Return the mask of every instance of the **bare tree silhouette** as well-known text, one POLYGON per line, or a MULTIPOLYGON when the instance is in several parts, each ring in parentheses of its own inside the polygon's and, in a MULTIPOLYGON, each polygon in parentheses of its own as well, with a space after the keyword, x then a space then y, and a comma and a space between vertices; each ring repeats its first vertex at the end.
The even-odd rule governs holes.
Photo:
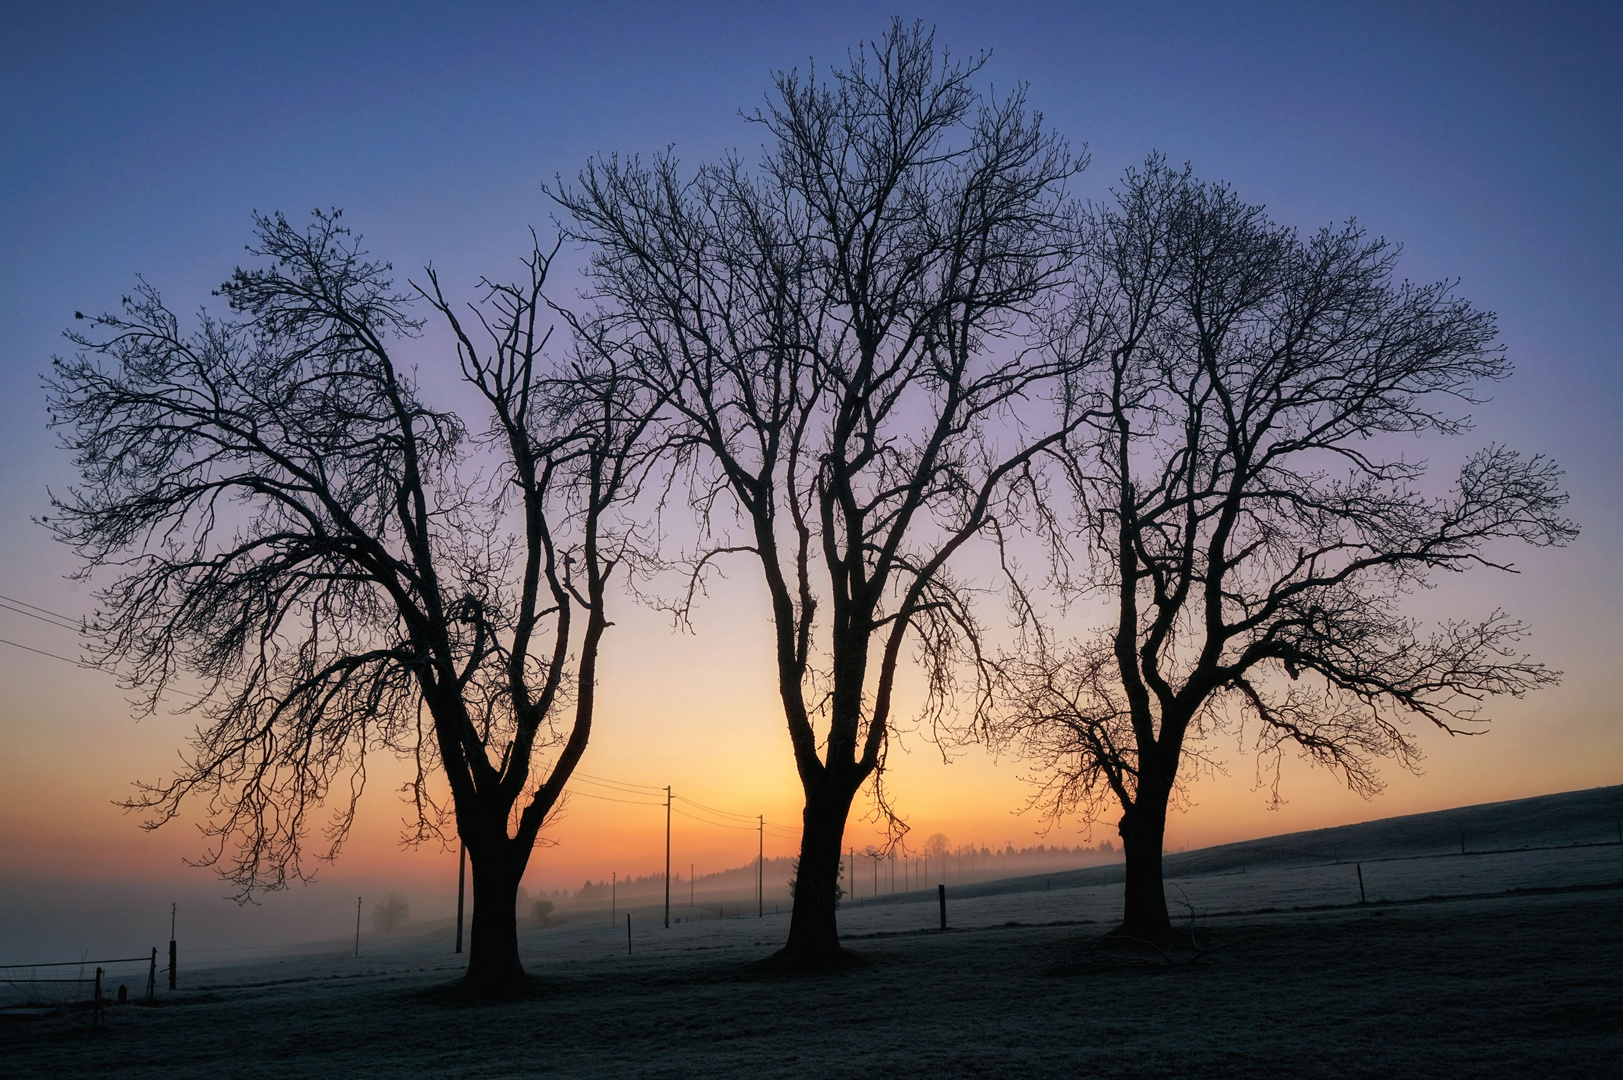
POLYGON ((404 896, 395 892, 389 892, 373 907, 372 920, 375 928, 384 933, 391 933, 406 923, 410 917, 410 907, 404 896))
MULTIPOLYGON (((1476 729, 1486 694, 1522 694, 1557 677, 1518 650, 1525 628, 1499 610, 1426 633, 1400 610, 1402 598, 1439 574, 1481 566, 1505 569, 1505 542, 1558 545, 1575 536, 1553 464, 1494 445, 1468 456, 1447 494, 1425 494, 1425 465, 1391 453, 1398 435, 1460 435, 1470 420, 1449 407, 1472 404, 1476 387, 1510 374, 1490 316, 1454 296, 1449 284, 1394 284, 1396 249, 1350 225, 1303 237, 1270 221, 1262 210, 1153 156, 1090 221, 1092 240, 1073 303, 1073 348, 1094 355, 1092 420, 1063 454, 1091 557, 1074 584, 1109 597, 1112 624, 1095 639, 1035 649, 1007 672, 1001 732, 1042 767, 1038 804, 1054 815, 1103 816, 1117 805, 1126 858, 1125 932, 1161 942, 1171 933, 1162 881, 1162 845, 1168 805, 1211 733, 1250 728, 1262 783, 1288 747, 1341 772, 1351 788, 1366 795, 1378 789, 1377 760, 1412 764, 1418 751, 1404 720, 1417 717, 1450 732, 1476 729)), ((1061 550, 1056 567, 1067 577, 1069 553, 1061 550)))
POLYGON ((879 808, 888 815, 882 784, 898 664, 908 646, 916 650, 929 683, 928 723, 954 717, 967 671, 970 713, 984 710, 989 681, 969 588, 950 568, 965 546, 1019 516, 1033 461, 1076 425, 1060 389, 1070 367, 1035 334, 1077 247, 1065 184, 1081 165, 1026 106, 1022 89, 997 98, 974 87, 985 57, 963 63, 937 50, 930 32, 896 21, 881 41, 862 47, 828 77, 780 72, 767 108, 752 115, 769 144, 758 174, 731 158, 685 177, 675 161, 597 160, 558 199, 571 215, 573 235, 592 245, 596 311, 581 332, 604 356, 626 357, 670 404, 667 415, 708 541, 696 554, 683 613, 719 559, 746 555, 761 567, 774 623, 778 685, 804 798, 803 831, 785 963, 814 966, 840 961, 835 912, 844 827, 856 792, 872 777, 879 808))
POLYGON ((232 317, 205 316, 190 333, 144 281, 122 306, 69 336, 80 352, 57 360, 47 381, 51 413, 83 481, 54 502, 48 526, 85 559, 81 575, 111 574, 99 592, 97 660, 118 670, 149 713, 172 691, 202 720, 176 776, 139 789, 129 806, 149 813, 149 829, 171 820, 193 796, 208 813, 209 853, 202 859, 247 893, 308 876, 311 829, 321 828, 320 860, 336 856, 351 826, 371 753, 398 753, 416 764, 408 840, 443 839, 447 813, 433 777, 448 783, 456 827, 472 858, 474 906, 468 980, 495 987, 518 977, 514 895, 540 831, 588 743, 610 576, 640 560, 641 532, 621 512, 637 494, 648 412, 637 388, 596 354, 549 361, 542 292, 550 257, 534 247, 520 285, 486 283, 468 334, 430 269, 427 291, 400 292, 332 212, 298 230, 279 215, 254 219, 258 268, 237 271, 221 289, 232 317), (413 299, 426 300, 446 320, 463 376, 489 408, 489 431, 473 436, 459 416, 429 407, 394 349, 423 325, 409 311, 413 299), (324 826, 312 821, 324 802, 334 807, 324 826))

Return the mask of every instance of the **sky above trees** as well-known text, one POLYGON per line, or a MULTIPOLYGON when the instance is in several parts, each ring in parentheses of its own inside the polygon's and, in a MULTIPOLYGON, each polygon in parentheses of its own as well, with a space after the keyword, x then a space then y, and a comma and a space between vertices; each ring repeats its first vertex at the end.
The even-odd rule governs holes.
MULTIPOLYGON (((1153 148, 1305 230, 1351 217, 1404 246, 1400 277, 1459 279, 1460 295, 1495 313, 1516 373, 1477 414, 1478 432, 1447 453, 1498 441, 1550 454, 1565 468, 1582 537, 1568 550, 1515 553, 1521 577, 1465 578, 1416 599, 1416 616, 1501 603, 1532 623, 1537 656, 1566 673, 1563 686, 1493 708, 1495 729, 1471 741, 1421 733, 1426 776, 1388 770, 1389 792, 1366 804, 1323 773, 1288 771, 1281 810, 1269 813, 1246 760, 1193 789, 1200 813, 1168 830, 1171 848, 1443 806, 1617 782, 1623 776, 1616 643, 1623 604, 1623 503, 1615 463, 1623 458, 1623 380, 1615 350, 1623 335, 1623 131, 1623 17, 1603 5, 1324 9, 1262 5, 1241 15, 1182 5, 945 5, 898 13, 936 23, 938 40, 959 54, 988 49, 993 83, 1029 82, 1031 103, 1092 160, 1072 190, 1098 199, 1153 148)), ((519 266, 531 226, 551 232, 543 181, 571 179, 592 153, 675 154, 693 165, 733 148, 753 160, 761 137, 738 117, 763 102, 773 68, 833 64, 885 23, 868 5, 642 5, 496 6, 471 15, 436 6, 279 6, 274 13, 207 6, 45 8, 12 15, 0 49, 0 471, 0 594, 74 616, 91 610, 87 591, 64 580, 74 561, 30 519, 48 513, 46 487, 68 483, 70 462, 47 431, 39 378, 75 311, 112 309, 141 273, 179 311, 192 310, 243 256, 251 213, 334 206, 404 278, 432 260, 449 290, 471 297, 477 276, 519 266)), ((793 825, 799 804, 752 577, 735 573, 684 636, 654 612, 628 613, 605 659, 604 715, 582 772, 644 785, 670 785, 704 803, 793 825)), ((135 725, 109 678, 3 644, 0 648, 0 866, 63 878, 92 857, 110 874, 169 876, 197 839, 183 828, 146 838, 109 804, 166 767, 191 721, 162 714, 135 725)), ((918 829, 991 844, 1034 842, 1017 764, 965 751, 949 766, 920 734, 890 771, 900 809, 918 829)), ((662 854, 657 810, 578 797, 526 882, 544 889, 655 866, 662 854)), ((352 849, 333 874, 437 874, 455 860, 398 851, 399 811, 390 776, 379 773, 352 849)), ((755 837, 677 820, 702 870, 746 862, 755 837)), ((458 400, 448 343, 431 333, 412 348, 427 391, 458 400)), ((0 610, 0 638, 72 657, 70 633, 0 610)), ((557 275, 565 297, 581 253, 565 249, 557 275)))

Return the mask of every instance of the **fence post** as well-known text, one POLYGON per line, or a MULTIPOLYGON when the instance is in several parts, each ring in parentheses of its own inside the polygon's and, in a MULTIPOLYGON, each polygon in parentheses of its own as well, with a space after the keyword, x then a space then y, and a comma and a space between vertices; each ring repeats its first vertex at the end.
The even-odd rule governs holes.
POLYGON ((171 938, 169 945, 168 978, 168 989, 175 990, 177 985, 176 962, 177 952, 175 939, 171 938))
POLYGON ((156 959, 157 951, 155 945, 151 950, 151 956, 147 988, 146 999, 149 1004, 154 1002, 155 998, 156 972, 156 959))
POLYGON ((1355 863, 1360 891, 1360 904, 1367 904, 1367 900, 1365 894, 1364 882, 1362 877, 1361 868, 1361 863, 1355 863))
POLYGON ((940 929, 944 932, 947 928, 947 916, 945 887, 944 883, 938 885, 938 894, 940 917, 940 929))

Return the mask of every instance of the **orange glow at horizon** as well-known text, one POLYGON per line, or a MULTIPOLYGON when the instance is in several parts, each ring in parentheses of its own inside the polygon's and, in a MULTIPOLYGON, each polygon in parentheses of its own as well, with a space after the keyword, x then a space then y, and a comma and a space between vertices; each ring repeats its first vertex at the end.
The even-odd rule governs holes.
MULTIPOLYGON (((748 582, 733 581, 700 610, 695 633, 674 633, 662 617, 623 600, 605 645, 597 723, 567 803, 545 830, 524 882, 530 890, 578 889, 584 881, 664 872, 664 788, 730 817, 678 802, 671 820, 673 874, 703 874, 745 866, 757 856, 756 815, 765 815, 767 857, 796 855, 802 799, 775 685, 765 613, 751 601, 748 582)), ((110 677, 24 654, 4 656, 11 675, 0 709, 0 865, 13 874, 86 879, 180 879, 200 885, 212 881, 211 872, 182 865, 205 850, 195 827, 198 808, 151 834, 115 805, 135 779, 154 780, 170 768, 194 720, 164 712, 135 723, 110 677)), ((1190 787, 1192 805, 1171 817, 1166 843, 1173 850, 1439 808, 1615 783, 1623 776, 1623 740, 1596 741, 1597 720, 1613 708, 1600 687, 1562 687, 1522 700, 1489 703, 1497 722, 1482 737, 1457 739, 1422 730, 1426 774, 1417 776, 1387 767, 1388 792, 1368 803, 1351 794, 1332 774, 1287 761, 1282 807, 1271 811, 1255 782, 1253 760, 1230 746, 1215 745, 1228 773, 1198 778, 1190 787)), ((1039 814, 1019 812, 1031 793, 1020 761, 995 759, 978 746, 952 750, 950 764, 924 734, 904 729, 890 753, 885 782, 889 799, 908 824, 907 848, 915 852, 932 832, 990 848, 1117 842, 1113 815, 1093 826, 1067 821, 1047 831, 1039 814)), ((312 864, 323 876, 438 889, 455 875, 455 849, 402 847, 404 765, 373 755, 356 826, 334 866, 312 864)), ((846 830, 847 848, 883 844, 869 788, 858 795, 846 830)))

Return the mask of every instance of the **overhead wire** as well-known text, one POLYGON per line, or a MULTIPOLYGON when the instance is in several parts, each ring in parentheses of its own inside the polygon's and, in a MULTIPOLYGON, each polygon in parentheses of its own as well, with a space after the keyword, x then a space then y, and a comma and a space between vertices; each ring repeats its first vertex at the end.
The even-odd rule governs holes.
POLYGON ((711 826, 750 832, 756 831, 756 827, 752 826, 724 823, 711 820, 688 813, 681 809, 672 807, 673 813, 711 826))
POLYGON ((724 817, 734 818, 747 821, 754 825, 758 815, 748 815, 735 813, 708 806, 681 795, 676 795, 672 797, 699 809, 724 817))
POLYGON ((50 625, 77 633, 82 632, 82 628, 56 616, 40 614, 25 609, 21 606, 14 606, 17 602, 7 602, 4 597, 0 597, 0 608, 50 625))
POLYGON ((661 802, 648 802, 614 798, 575 789, 569 789, 570 794, 601 800, 632 805, 659 807, 666 805, 661 802))
POLYGON ((103 670, 91 664, 63 656, 59 654, 36 648, 6 639, 0 638, 1 643, 67 663, 77 667, 89 670, 103 670))
POLYGON ((577 771, 572 774, 572 779, 578 779, 608 787, 621 789, 630 792, 663 795, 666 788, 644 785, 632 784, 620 781, 594 776, 577 771))
MULTIPOLYGON (((763 828, 779 839, 795 839, 800 835, 797 829, 766 820, 757 815, 737 813, 702 803, 671 791, 669 798, 701 812, 690 813, 673 806, 673 813, 707 825, 744 831, 755 831, 763 828)), ((639 785, 576 771, 571 778, 600 786, 622 794, 659 796, 667 794, 665 788, 648 785, 639 785)), ((586 797, 635 805, 662 806, 664 802, 649 802, 620 799, 572 789, 576 793, 586 797)))
POLYGON ((70 622, 74 621, 76 617, 38 606, 4 594, 0 594, 0 599, 26 608, 70 622))

